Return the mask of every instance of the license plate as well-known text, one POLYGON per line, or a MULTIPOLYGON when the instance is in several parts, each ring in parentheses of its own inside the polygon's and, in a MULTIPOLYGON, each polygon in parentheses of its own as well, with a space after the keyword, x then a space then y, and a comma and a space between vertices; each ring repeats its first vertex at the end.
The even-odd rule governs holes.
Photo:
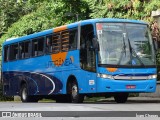
POLYGON ((126 89, 135 89, 137 87, 134 85, 126 85, 126 89))

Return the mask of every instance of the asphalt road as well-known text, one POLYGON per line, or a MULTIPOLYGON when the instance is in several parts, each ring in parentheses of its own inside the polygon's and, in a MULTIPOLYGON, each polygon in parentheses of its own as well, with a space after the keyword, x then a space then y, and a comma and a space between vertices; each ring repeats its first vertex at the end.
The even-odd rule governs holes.
POLYGON ((138 101, 134 102, 133 101, 131 102, 124 103, 122 104, 118 104, 114 102, 107 102, 85 103, 81 104, 63 103, 46 102, 36 103, 30 103, 12 102, 0 102, 0 111, 147 111, 145 110, 154 111, 160 111, 160 100, 159 103, 157 101, 147 102, 138 101))
MULTIPOLYGON (((11 102, 0 102, 0 108, 1 114, 0 116, 2 116, 2 112, 7 111, 15 112, 23 114, 23 113, 27 112, 31 112, 40 113, 42 117, 41 119, 46 119, 46 118, 43 118, 43 115, 46 114, 50 116, 54 116, 54 119, 59 120, 67 120, 74 119, 78 120, 81 119, 85 119, 90 120, 92 116, 93 116, 92 120, 97 120, 98 117, 103 117, 99 120, 106 118, 104 119, 106 120, 107 114, 113 120, 117 118, 118 117, 116 116, 123 117, 125 118, 119 120, 127 120, 129 119, 123 116, 127 115, 126 116, 130 117, 131 120, 135 118, 141 118, 145 120, 150 118, 151 116, 145 116, 144 114, 152 114, 157 115, 157 113, 159 118, 160 116, 160 112, 154 112, 156 111, 160 111, 160 98, 149 98, 135 97, 133 98, 129 98, 129 99, 126 103, 120 104, 115 103, 112 99, 113 98, 106 100, 102 100, 98 102, 92 103, 94 102, 86 102, 82 104, 63 103, 47 102, 31 103, 11 102), (144 113, 143 113, 144 111, 148 111, 144 113), (47 113, 41 113, 41 112, 45 112, 47 113), (115 116, 116 118, 112 118, 115 116), (48 112, 45 111, 50 111, 48 112), (141 115, 143 116, 138 116, 141 115)), ((11 118, 6 118, 4 117, 0 119, 4 119, 8 120, 11 118)), ((30 117, 30 119, 35 119, 39 120, 39 118, 34 118, 30 117)), ((157 119, 157 116, 152 116, 152 118, 157 119)), ((51 117, 48 117, 47 119, 51 119, 51 117)), ((19 117, 15 119, 20 119, 19 117)), ((25 116, 20 116, 23 117, 25 116)))

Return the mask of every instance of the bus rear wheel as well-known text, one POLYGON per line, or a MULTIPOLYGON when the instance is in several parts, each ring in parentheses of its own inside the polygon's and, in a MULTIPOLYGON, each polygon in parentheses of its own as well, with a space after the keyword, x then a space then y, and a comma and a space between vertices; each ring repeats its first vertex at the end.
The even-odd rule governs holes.
POLYGON ((70 91, 71 99, 72 103, 83 103, 84 97, 84 95, 80 94, 79 95, 79 90, 77 82, 73 81, 74 82, 70 83, 70 89, 69 87, 70 91))
POLYGON ((23 84, 21 88, 20 95, 22 103, 23 102, 38 102, 38 99, 34 96, 32 96, 28 95, 28 91, 27 86, 26 84, 23 84))
POLYGON ((118 103, 125 103, 127 101, 129 93, 115 93, 114 96, 115 101, 118 103))

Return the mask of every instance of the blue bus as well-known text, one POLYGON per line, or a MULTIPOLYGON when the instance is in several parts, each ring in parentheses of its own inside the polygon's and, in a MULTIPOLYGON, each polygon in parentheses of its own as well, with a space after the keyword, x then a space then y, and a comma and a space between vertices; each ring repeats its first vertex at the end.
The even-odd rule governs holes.
POLYGON ((105 96, 112 95, 117 103, 122 103, 126 102, 129 94, 130 93, 155 92, 156 88, 156 81, 157 77, 156 72, 156 67, 154 46, 148 24, 142 21, 134 20, 110 18, 101 18, 97 19, 92 19, 81 21, 66 25, 47 30, 29 35, 11 39, 5 41, 2 46, 3 47, 2 56, 2 71, 3 95, 12 96, 20 95, 22 102, 36 102, 43 98, 51 98, 56 100, 56 102, 65 102, 82 103, 85 96, 105 96))

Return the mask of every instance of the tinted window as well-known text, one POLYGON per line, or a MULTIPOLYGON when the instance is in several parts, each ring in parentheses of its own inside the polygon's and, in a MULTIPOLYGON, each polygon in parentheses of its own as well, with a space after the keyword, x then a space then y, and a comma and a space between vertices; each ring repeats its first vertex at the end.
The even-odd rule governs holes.
POLYGON ((4 48, 4 61, 8 61, 9 59, 8 60, 9 54, 8 56, 9 52, 9 48, 10 47, 6 46, 4 48))
POLYGON ((13 44, 15 45, 10 45, 10 55, 9 59, 11 60, 15 60, 18 59, 18 44, 13 44))
POLYGON ((31 45, 30 41, 25 41, 27 42, 23 42, 19 44, 20 57, 19 55, 20 59, 29 58, 30 57, 30 53, 31 45))
POLYGON ((46 51, 45 49, 46 53, 52 53, 52 47, 53 49, 52 44, 52 35, 48 35, 47 37, 46 35, 46 51))
POLYGON ((70 30, 69 35, 69 49, 71 49, 69 50, 76 49, 77 45, 77 41, 78 35, 77 29, 72 29, 74 30, 70 30))
POLYGON ((32 52, 32 56, 38 56, 43 55, 44 51, 44 37, 36 39, 35 38, 32 42, 32 48, 33 48, 32 52))
POLYGON ((69 31, 67 29, 66 31, 62 31, 61 34, 61 51, 63 52, 68 51, 69 47, 69 31))
POLYGON ((80 48, 81 48, 80 51, 80 56, 81 68, 89 71, 95 72, 96 70, 96 64, 95 59, 96 61, 95 52, 94 50, 91 50, 92 46, 92 40, 94 36, 93 31, 93 26, 91 25, 84 25, 86 26, 82 26, 81 29, 80 48))
POLYGON ((53 36, 52 45, 53 49, 52 50, 53 53, 57 53, 60 52, 61 48, 61 36, 59 32, 57 34, 56 32, 53 36))

